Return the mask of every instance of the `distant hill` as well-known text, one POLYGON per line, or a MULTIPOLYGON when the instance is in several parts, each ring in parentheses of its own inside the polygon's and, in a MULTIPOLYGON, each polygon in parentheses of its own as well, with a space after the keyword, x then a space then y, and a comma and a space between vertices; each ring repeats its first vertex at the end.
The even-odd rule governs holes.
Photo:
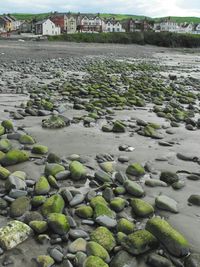
MULTIPOLYGON (((35 18, 38 20, 44 19, 44 18, 48 17, 48 16, 53 13, 48 12, 50 13, 33 14, 19 13, 13 13, 12 15, 16 17, 17 19, 22 20, 30 20, 34 18, 35 18)), ((121 14, 103 13, 99 15, 103 18, 115 17, 118 20, 131 19, 129 18, 138 19, 144 19, 145 17, 145 16, 125 14, 121 14)), ((170 19, 178 23, 185 23, 183 22, 192 23, 190 22, 196 23, 200 23, 200 17, 179 17, 171 16, 170 19)), ((146 17, 150 20, 159 21, 162 19, 168 18, 166 17, 154 18, 146 17)))

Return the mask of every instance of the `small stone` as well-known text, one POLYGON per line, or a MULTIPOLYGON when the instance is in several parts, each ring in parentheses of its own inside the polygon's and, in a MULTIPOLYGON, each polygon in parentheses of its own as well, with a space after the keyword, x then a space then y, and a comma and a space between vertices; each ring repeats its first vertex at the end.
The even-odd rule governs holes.
POLYGON ((79 251, 83 252, 86 252, 86 244, 87 244, 86 240, 82 238, 79 238, 77 239, 70 244, 68 248, 69 250, 69 252, 74 253, 81 252, 79 251))

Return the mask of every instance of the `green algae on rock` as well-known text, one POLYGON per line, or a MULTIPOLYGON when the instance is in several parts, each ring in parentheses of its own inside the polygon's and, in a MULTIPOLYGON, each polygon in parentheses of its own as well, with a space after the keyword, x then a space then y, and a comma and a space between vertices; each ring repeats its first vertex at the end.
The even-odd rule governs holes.
POLYGON ((78 207, 75 211, 76 214, 81 218, 87 219, 92 217, 93 215, 93 209, 89 206, 85 205, 81 205, 83 206, 78 207))
POLYGON ((0 167, 0 179, 4 180, 7 179, 10 174, 10 171, 5 168, 1 166, 0 167))
POLYGON ((24 162, 29 160, 29 154, 25 151, 16 149, 12 149, 14 150, 11 150, 7 153, 5 155, 1 161, 0 163, 4 166, 9 166, 24 162))
POLYGON ((47 255, 39 255, 36 259, 36 261, 38 265, 38 267, 51 267, 53 266, 55 262, 53 258, 47 255))
POLYGON ((158 245, 158 241, 157 240, 149 231, 145 230, 139 230, 125 237, 122 241, 122 246, 130 253, 134 255, 139 255, 144 253, 151 249, 156 247, 158 245))
POLYGON ((1 124, 0 126, 0 136, 4 135, 5 133, 5 129, 1 124))
POLYGON ((114 237, 112 233, 106 227, 100 226, 93 231, 90 236, 91 240, 92 241, 96 242, 106 249, 109 253, 116 245, 116 242, 114 237))
POLYGON ((25 212, 30 210, 30 199, 27 197, 20 197, 16 199, 11 203, 10 210, 10 216, 13 217, 18 217, 22 216, 25 212))
POLYGON ((100 257, 94 256, 88 256, 90 257, 86 258, 85 262, 83 263, 83 267, 109 267, 108 264, 105 263, 100 257))
POLYGON ((35 144, 37 145, 34 145, 31 151, 31 152, 35 154, 39 154, 43 155, 48 153, 48 147, 43 145, 35 144))
POLYGON ((3 153, 7 153, 12 147, 12 146, 11 142, 7 139, 1 139, 0 142, 0 151, 5 152, 3 153))
POLYGON ((86 175, 86 169, 80 162, 76 161, 72 161, 69 166, 69 169, 71 174, 71 178, 76 181, 82 179, 84 179, 86 175))
POLYGON ((91 241, 87 243, 86 247, 86 251, 88 256, 96 256, 101 258, 106 262, 108 263, 110 261, 110 257, 106 249, 96 242, 92 241, 91 241))
POLYGON ((134 231, 135 227, 135 224, 132 222, 124 218, 121 218, 118 222, 117 226, 117 230, 118 232, 122 232, 126 234, 130 234, 134 231))
POLYGON ((31 221, 29 224, 30 227, 38 234, 44 233, 48 228, 47 222, 45 221, 31 221))
POLYGON ((46 216, 51 213, 62 213, 63 209, 64 209, 65 203, 63 199, 60 194, 55 194, 48 198, 42 206, 42 208, 41 210, 43 215, 46 216))
POLYGON ((3 126, 5 130, 7 132, 5 133, 11 132, 15 129, 14 128, 13 124, 11 120, 4 120, 1 124, 2 128, 3 126))
POLYGON ((185 237, 172 227, 166 220, 162 219, 159 217, 155 217, 153 218, 148 220, 147 224, 146 225, 146 229, 154 235, 166 248, 171 254, 177 257, 179 257, 186 256, 189 252, 189 244, 185 237))
POLYGON ((33 139, 34 138, 29 135, 25 134, 26 135, 21 135, 19 139, 19 142, 22 144, 28 145, 32 145, 35 144, 35 140, 33 139))
POLYGON ((45 178, 47 177, 41 176, 37 182, 36 181, 35 188, 35 194, 38 195, 43 195, 47 194, 50 190, 50 186, 48 180, 45 178))
POLYGON ((47 177, 50 175, 55 176, 56 176, 56 174, 65 170, 64 166, 61 165, 56 163, 46 163, 45 167, 45 171, 44 172, 47 177))
POLYGON ((53 129, 62 128, 66 126, 66 124, 62 117, 57 115, 52 115, 50 118, 46 119, 45 118, 42 122, 42 127, 44 128, 48 128, 53 129))
POLYGON ((126 173, 133 176, 139 177, 144 175, 145 174, 145 170, 141 164, 137 163, 132 163, 134 164, 129 165, 127 169, 126 168, 126 173))
POLYGON ((153 214, 154 210, 153 206, 148 203, 145 201, 140 199, 134 198, 133 200, 132 198, 130 203, 133 210, 134 214, 136 214, 136 216, 141 217, 147 217, 153 214))
POLYGON ((47 221, 50 228, 57 234, 63 235, 67 233, 70 229, 70 226, 67 218, 64 214, 58 213, 50 213, 47 218, 47 221))
POLYGON ((124 182, 124 186, 127 192, 132 195, 136 197, 140 197, 144 196, 144 192, 143 188, 139 184, 135 182, 130 180, 127 180, 124 182))

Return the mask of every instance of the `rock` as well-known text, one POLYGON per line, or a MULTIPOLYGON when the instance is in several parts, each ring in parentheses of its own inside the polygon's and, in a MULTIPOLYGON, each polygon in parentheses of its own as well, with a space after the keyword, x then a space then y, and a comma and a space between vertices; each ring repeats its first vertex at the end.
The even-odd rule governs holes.
POLYGON ((147 261, 148 264, 153 267, 172 267, 174 266, 170 260, 166 258, 155 253, 153 253, 149 255, 147 261))
POLYGON ((69 252, 74 253, 81 252, 79 251, 83 252, 86 252, 86 247, 87 243, 85 239, 81 238, 79 238, 77 239, 70 244, 68 248, 69 250, 69 252))
POLYGON ((131 255, 125 251, 123 250, 120 251, 115 255, 114 256, 112 259, 111 264, 110 262, 110 267, 137 267, 138 265, 136 258, 131 255))
POLYGON ((23 162, 28 161, 29 159, 29 155, 26 151, 14 149, 15 150, 10 150, 7 154, 6 152, 5 158, 4 156, 0 163, 4 166, 8 166, 17 164, 23 162))
POLYGON ((20 190, 26 190, 27 186, 24 180, 20 179, 20 178, 13 175, 10 175, 6 181, 5 183, 5 187, 7 191, 9 191, 13 189, 20 190))
POLYGON ((86 251, 88 256, 96 256, 102 259, 107 263, 111 262, 110 261, 110 257, 108 253, 105 248, 104 248, 99 244, 95 242, 91 241, 87 243, 86 247, 86 251))
POLYGON ((13 217, 19 217, 23 215, 26 211, 29 211, 30 207, 30 199, 26 197, 19 197, 19 198, 15 200, 11 203, 10 210, 10 216, 13 217))
POLYGON ((50 186, 56 189, 59 189, 59 185, 58 185, 57 181, 54 176, 50 175, 50 177, 49 175, 47 179, 50 186))
POLYGON ((45 178, 47 177, 41 176, 37 182, 36 181, 35 188, 35 194, 38 195, 46 195, 50 190, 50 186, 48 180, 45 178))
POLYGON ((35 154, 39 154, 43 155, 48 153, 48 147, 46 146, 41 145, 37 144, 35 145, 34 145, 31 151, 31 152, 35 154))
POLYGON ((114 197, 115 196, 113 192, 112 188, 108 187, 106 187, 103 192, 103 194, 102 194, 105 200, 109 202, 111 202, 111 201, 114 197))
POLYGON ((28 194, 28 192, 23 190, 13 189, 9 192, 9 196, 12 198, 16 199, 20 197, 27 196, 28 194))
POLYGON ((71 178, 76 181, 79 180, 84 179, 86 175, 86 170, 85 168, 80 162, 76 161, 72 161, 69 166, 69 169, 71 173, 71 178))
POLYGON ((102 226, 101 226, 97 228, 90 234, 91 241, 97 242, 99 244, 103 247, 109 252, 116 246, 116 242, 112 233, 106 228, 102 226))
POLYGON ((110 183, 112 182, 112 178, 111 175, 110 175, 107 173, 103 171, 99 170, 100 171, 95 172, 95 178, 98 182, 105 183, 107 182, 110 183))
POLYGON ((14 128, 12 121, 8 120, 4 120, 1 124, 2 128, 3 126, 5 130, 6 132, 7 133, 11 132, 15 129, 14 128))
POLYGON ((175 190, 179 190, 185 186, 185 181, 181 180, 179 180, 179 181, 172 184, 172 188, 175 190))
POLYGON ((96 208, 94 207, 98 204, 108 205, 108 204, 105 199, 101 196, 99 195, 100 196, 96 196, 91 199, 90 204, 92 208, 96 208))
POLYGON ((190 196, 188 200, 188 202, 194 205, 199 206, 200 206, 200 195, 196 194, 194 194, 190 196))
POLYGON ((125 156, 122 156, 122 155, 118 157, 118 161, 122 163, 128 162, 129 161, 129 157, 125 156))
POLYGON ((93 215, 93 209, 89 206, 84 205, 79 207, 78 207, 75 211, 77 215, 81 218, 87 219, 92 217, 93 215))
POLYGON ((49 227, 57 234, 62 235, 66 234, 70 229, 70 226, 67 217, 65 215, 58 213, 52 213, 48 215, 47 219, 49 227))
POLYGON ((64 165, 63 167, 62 165, 55 163, 47 163, 45 166, 45 175, 47 178, 50 174, 51 175, 55 177, 59 172, 65 171, 64 165))
POLYGON ((194 174, 190 174, 192 175, 188 175, 187 178, 187 179, 191 180, 196 181, 200 180, 200 175, 194 174))
POLYGON ((116 216, 115 212, 110 209, 107 205, 101 203, 97 203, 94 208, 94 218, 96 218, 102 215, 105 215, 109 217, 114 219, 116 216))
POLYGON ((112 131, 115 133, 122 133, 126 132, 126 128, 122 122, 120 121, 115 121, 113 126, 112 131))
POLYGON ((31 228, 27 225, 19 221, 11 221, 7 224, 8 225, 1 228, 0 229, 0 245, 3 249, 8 250, 9 250, 15 247, 19 244, 26 240, 32 233, 32 232, 31 228))
POLYGON ((109 162, 104 162, 99 164, 99 165, 103 171, 105 171, 107 173, 113 173, 115 170, 115 163, 113 162, 111 162, 107 161, 109 162))
POLYGON ((122 211, 125 207, 126 203, 125 199, 118 197, 116 197, 112 199, 110 203, 110 204, 111 210, 112 208, 115 212, 119 212, 122 211))
POLYGON ((39 234, 43 233, 48 229, 47 222, 45 221, 31 221, 29 224, 29 225, 35 232, 39 234))
POLYGON ((88 256, 90 257, 86 258, 85 263, 84 261, 83 267, 109 267, 108 264, 107 264, 100 258, 96 256, 88 256))
POLYGON ((32 206, 36 208, 40 206, 45 203, 46 199, 46 196, 34 196, 31 201, 32 206))
POLYGON ((125 250, 134 255, 139 255, 144 253, 151 249, 156 247, 158 243, 156 238, 149 232, 146 230, 139 230, 125 237, 122 241, 122 245, 125 250))
POLYGON ((56 115, 52 115, 50 118, 46 119, 45 118, 42 122, 42 127, 44 128, 48 128, 53 129, 62 128, 66 126, 66 124, 64 120, 61 116, 56 115))
POLYGON ((171 198, 168 198, 170 197, 163 195, 159 195, 161 196, 156 197, 155 202, 156 207, 163 210, 169 211, 174 213, 178 213, 177 202, 171 198))
POLYGON ((134 163, 130 165, 129 165, 127 169, 126 168, 126 173, 133 176, 139 177, 144 175, 145 174, 145 170, 144 169, 139 163, 134 163))
POLYGON ((124 186, 127 192, 132 195, 136 197, 142 197, 144 195, 144 191, 142 187, 137 183, 133 181, 129 180, 126 180, 124 184, 124 186))
POLYGON ((42 210, 41 210, 43 215, 46 216, 51 213, 62 213, 63 209, 64 209, 65 203, 63 199, 60 194, 56 194, 47 199, 45 203, 42 206, 42 210))
POLYGON ((79 193, 77 194, 76 194, 70 202, 71 203, 69 203, 71 207, 75 206, 82 203, 84 201, 85 197, 86 196, 80 193, 79 193))
POLYGON ((165 220, 160 218, 161 217, 155 217, 153 218, 148 220, 147 224, 146 225, 146 229, 156 237, 173 256, 179 257, 186 256, 189 252, 189 244, 187 240, 165 220))
POLYGON ((85 253, 81 252, 77 252, 75 256, 74 261, 75 266, 79 267, 83 267, 83 265, 87 257, 87 255, 85 253))
POLYGON ((190 256, 185 259, 185 265, 183 266, 188 267, 199 267, 200 265, 200 254, 195 253, 191 253, 190 256))
POLYGON ((3 210, 7 208, 8 206, 8 205, 7 201, 2 198, 0 198, 0 210, 3 210))
POLYGON ((43 219, 43 217, 39 212, 35 211, 28 211, 24 214, 23 219, 24 217, 24 221, 27 225, 28 224, 32 221, 42 221, 43 219))
POLYGON ((103 125, 101 129, 103 132, 112 132, 113 127, 111 126, 113 125, 105 124, 107 125, 103 125))
POLYGON ((117 223, 118 222, 114 219, 106 215, 101 215, 95 218, 95 223, 96 221, 99 225, 104 226, 107 228, 110 228, 108 229, 116 227, 117 223))
POLYGON ((55 154, 53 153, 49 153, 49 154, 47 158, 47 162, 50 163, 57 163, 57 164, 61 163, 61 159, 55 154))
POLYGON ((30 135, 21 135, 19 139, 19 141, 21 144, 32 145, 36 142, 35 141, 30 135))
POLYGON ((153 214, 154 210, 153 206, 143 200, 135 198, 133 200, 132 198, 130 203, 133 210, 134 214, 136 214, 136 216, 141 217, 147 217, 153 214))
POLYGON ((121 218, 118 222, 117 226, 117 230, 118 232, 122 232, 126 234, 130 234, 134 231, 135 227, 135 224, 132 222, 124 218, 121 218))
POLYGON ((38 265, 38 267, 51 267, 53 266, 55 262, 53 258, 47 255, 41 255, 37 257, 36 261, 38 265))
POLYGON ((10 173, 10 171, 5 168, 0 166, 0 179, 5 180, 9 177, 10 173))
POLYGON ((64 256, 62 252, 58 249, 56 248, 52 248, 54 249, 50 249, 49 253, 51 257, 56 261, 54 262, 61 263, 63 260, 64 256))
POLYGON ((83 230, 79 229, 70 229, 69 234, 69 236, 73 239, 81 238, 88 239, 89 235, 88 233, 83 230))
POLYGON ((1 124, 0 126, 0 136, 4 135, 5 133, 5 129, 1 124))
POLYGON ((7 139, 1 139, 0 142, 0 151, 5 152, 3 153, 7 153, 12 147, 12 146, 11 142, 7 139))
POLYGON ((156 179, 148 179, 146 180, 145 181, 145 185, 151 187, 158 187, 156 186, 167 187, 168 186, 167 183, 164 182, 156 179))
POLYGON ((162 173, 161 171, 160 180, 170 185, 174 183, 179 181, 179 178, 177 174, 172 172, 167 171, 163 171, 162 173))

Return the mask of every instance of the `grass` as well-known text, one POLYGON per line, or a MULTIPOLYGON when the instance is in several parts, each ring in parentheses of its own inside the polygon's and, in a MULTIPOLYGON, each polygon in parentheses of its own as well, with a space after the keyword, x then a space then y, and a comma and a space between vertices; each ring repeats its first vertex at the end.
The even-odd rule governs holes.
MULTIPOLYGON (((48 17, 51 13, 47 13, 36 14, 16 13, 11 14, 17 18, 17 19, 22 20, 30 20, 35 18, 38 20, 40 20, 48 17)), ((103 13, 99 15, 103 18, 115 17, 118 20, 131 19, 129 18, 138 19, 144 19, 145 17, 146 16, 140 15, 122 14, 103 13)), ((171 19, 172 20, 178 23, 185 23, 183 22, 192 23, 190 22, 196 23, 200 23, 200 17, 178 17, 172 16, 171 19)), ((159 21, 162 19, 164 19, 168 17, 157 18, 153 18, 147 17, 150 20, 159 21)))

